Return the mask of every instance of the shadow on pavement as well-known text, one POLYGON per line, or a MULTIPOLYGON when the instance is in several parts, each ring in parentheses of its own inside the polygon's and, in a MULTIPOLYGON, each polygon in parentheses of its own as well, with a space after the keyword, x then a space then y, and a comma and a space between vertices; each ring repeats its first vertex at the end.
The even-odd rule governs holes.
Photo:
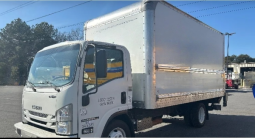
POLYGON ((229 90, 231 89, 226 89, 226 92, 231 93, 245 93, 252 92, 252 90, 250 89, 233 89, 229 90))
POLYGON ((210 114, 210 120, 207 120, 204 127, 200 128, 196 128, 187 126, 184 122, 183 118, 165 119, 164 118, 163 122, 169 124, 164 126, 144 132, 136 133, 137 138, 138 137, 255 137, 255 116, 242 116, 228 115, 224 115, 210 114))
POLYGON ((228 92, 228 96, 232 96, 234 94, 229 94, 228 92))

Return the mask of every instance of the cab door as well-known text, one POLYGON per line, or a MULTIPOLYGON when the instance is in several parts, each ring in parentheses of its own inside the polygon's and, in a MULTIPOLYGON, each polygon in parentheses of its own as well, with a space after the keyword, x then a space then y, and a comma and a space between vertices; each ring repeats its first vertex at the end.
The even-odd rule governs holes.
POLYGON ((78 131, 79 137, 101 137, 104 127, 108 119, 112 114, 122 110, 128 109, 126 94, 128 92, 127 77, 124 73, 125 73, 124 64, 124 55, 122 50, 115 47, 107 47, 95 45, 88 45, 87 49, 83 58, 81 66, 83 69, 79 81, 78 109, 78 131), (107 62, 107 72, 105 78, 97 78, 97 86, 96 83, 95 64, 98 64, 95 61, 95 48, 98 55, 102 50, 106 54, 105 59, 107 62))

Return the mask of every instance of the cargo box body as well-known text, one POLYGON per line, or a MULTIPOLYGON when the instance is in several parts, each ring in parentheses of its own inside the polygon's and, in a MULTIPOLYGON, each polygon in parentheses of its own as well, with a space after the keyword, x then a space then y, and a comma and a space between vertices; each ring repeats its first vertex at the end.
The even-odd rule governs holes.
POLYGON ((170 106, 202 100, 224 96, 225 89, 224 72, 224 35, 220 32, 212 28, 168 3, 163 1, 142 1, 134 4, 101 17, 89 21, 84 25, 85 30, 84 35, 86 41, 94 40, 122 45, 126 47, 130 54, 132 74, 133 107, 138 108, 153 109, 170 106))

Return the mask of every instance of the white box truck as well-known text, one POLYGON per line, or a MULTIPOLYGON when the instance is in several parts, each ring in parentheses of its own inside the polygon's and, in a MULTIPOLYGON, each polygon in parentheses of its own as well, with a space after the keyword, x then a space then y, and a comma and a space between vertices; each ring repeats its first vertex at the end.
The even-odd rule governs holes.
POLYGON ((27 82, 24 88, 22 98, 22 122, 15 124, 16 133, 21 136, 40 137, 134 137, 136 132, 151 127, 162 122, 162 115, 178 116, 184 116, 184 120, 189 126, 202 127, 209 118, 208 110, 221 110, 220 102, 223 97, 223 105, 227 106, 227 95, 225 91, 224 62, 224 34, 216 30, 164 1, 142 1, 100 17, 86 22, 84 27, 85 41, 65 42, 46 47, 37 53, 31 66, 27 82))

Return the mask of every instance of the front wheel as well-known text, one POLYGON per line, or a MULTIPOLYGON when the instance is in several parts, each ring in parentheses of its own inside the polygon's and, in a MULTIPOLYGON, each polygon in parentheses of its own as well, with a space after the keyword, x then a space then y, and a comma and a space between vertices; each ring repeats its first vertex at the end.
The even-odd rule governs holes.
POLYGON ((204 126, 206 118, 206 109, 204 104, 202 103, 198 103, 192 108, 191 113, 191 121, 193 126, 196 127, 200 128, 200 127, 204 126))
POLYGON ((127 124, 120 120, 114 120, 109 124, 108 124, 104 131, 102 135, 102 137, 117 138, 122 138, 131 137, 130 131, 128 126, 127 125, 127 124))

